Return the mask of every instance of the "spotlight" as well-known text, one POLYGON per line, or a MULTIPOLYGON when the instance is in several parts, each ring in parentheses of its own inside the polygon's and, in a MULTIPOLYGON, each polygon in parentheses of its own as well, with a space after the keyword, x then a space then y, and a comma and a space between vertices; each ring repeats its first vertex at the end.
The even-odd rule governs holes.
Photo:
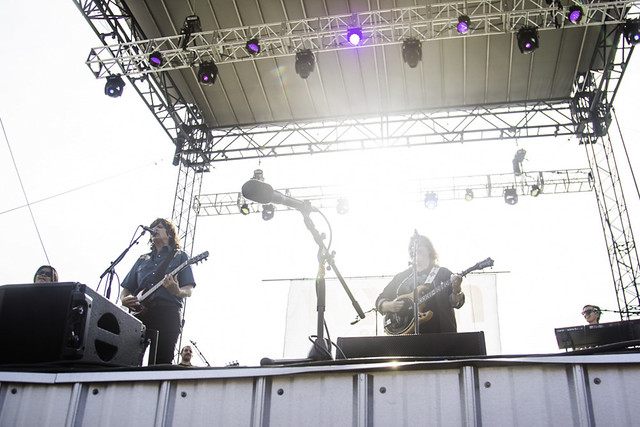
POLYGON ((216 65, 213 61, 206 61, 201 63, 199 67, 197 72, 199 84, 208 85, 212 85, 215 83, 218 73, 218 69, 216 65))
POLYGON ((510 205, 515 205, 518 201, 518 196, 515 188, 511 187, 512 188, 505 188, 504 193, 504 202, 510 205))
POLYGON ((261 50, 258 39, 255 38, 248 41, 247 40, 246 47, 247 52, 252 55, 256 55, 261 52, 259 51, 261 50))
POLYGON ((348 213, 349 211, 349 203, 347 199, 345 198, 341 198, 337 200, 337 205, 336 209, 338 214, 343 215, 348 213))
POLYGON ((347 41, 354 46, 359 46, 363 38, 362 32, 362 28, 352 28, 348 30, 347 35, 347 41))
POLYGON ((531 53, 536 50, 539 46, 538 32, 536 27, 525 26, 520 29, 517 34, 518 46, 522 54, 527 54, 531 53))
POLYGON ((458 19, 457 31, 461 34, 465 34, 468 32, 470 24, 470 19, 469 17, 465 15, 461 15, 458 19))
POLYGON ((628 43, 632 45, 637 45, 640 41, 640 22, 637 18, 632 20, 627 20, 624 26, 624 36, 628 43))
POLYGON ((114 75, 112 76, 108 76, 106 82, 104 91, 107 96, 115 98, 121 96, 125 83, 119 75, 114 75))
POLYGON ((465 194, 465 200, 468 201, 472 201, 474 197, 474 194, 472 189, 471 188, 467 188, 465 194))
POLYGON ((183 22, 182 34, 187 34, 198 33, 202 31, 200 19, 197 15, 191 15, 186 17, 184 23, 183 22))
POLYGON ((164 64, 164 59, 162 54, 158 51, 155 51, 149 55, 149 62, 152 67, 159 67, 164 64))
POLYGON ((271 220, 274 216, 275 209, 273 205, 271 204, 265 204, 264 206, 263 204, 262 219, 266 221, 271 220))
POLYGON ((296 72, 300 77, 304 79, 308 78, 310 74, 314 69, 315 59, 313 53, 309 49, 303 50, 296 53, 296 59, 295 68, 296 72))
POLYGON ((239 210, 242 215, 247 215, 250 213, 250 209, 247 203, 245 202, 240 205, 239 210))
POLYGON ((418 64, 419 60, 420 62, 422 58, 421 42, 416 39, 412 38, 404 41, 402 48, 402 56, 405 63, 407 63, 410 68, 415 68, 418 64))
POLYGON ((574 24, 579 23, 583 16, 583 10, 580 6, 574 5, 569 8, 569 21, 574 24))
POLYGON ((522 149, 519 149, 516 153, 512 162, 513 167, 513 171, 515 175, 519 175, 522 174, 522 162, 524 161, 526 154, 526 150, 522 149))
POLYGON ((438 197, 436 193, 432 192, 429 192, 425 194, 425 196, 424 203, 426 208, 430 209, 434 209, 437 207, 438 201, 438 197))
POLYGON ((531 188, 530 192, 531 196, 536 197, 541 193, 541 189, 539 185, 535 184, 531 186, 531 188))

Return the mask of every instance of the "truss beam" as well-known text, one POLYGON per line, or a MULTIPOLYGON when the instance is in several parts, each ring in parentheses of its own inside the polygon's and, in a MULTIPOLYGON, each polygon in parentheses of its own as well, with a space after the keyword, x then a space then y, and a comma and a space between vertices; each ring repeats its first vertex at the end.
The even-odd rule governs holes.
POLYGON ((194 151, 184 150, 185 155, 199 155, 202 166, 215 162, 223 161, 332 152, 470 142, 474 141, 574 135, 575 131, 568 99, 524 104, 505 104, 470 107, 441 112, 414 112, 401 115, 366 118, 355 118, 321 122, 295 122, 280 124, 258 125, 209 130, 203 145, 194 151))
MULTIPOLYGON (((590 169, 572 169, 566 170, 531 172, 516 175, 512 173, 479 175, 437 179, 421 181, 404 187, 405 196, 421 204, 427 191, 436 192, 439 201, 465 200, 467 190, 471 190, 475 199, 503 197, 505 189, 514 187, 519 196, 530 196, 531 186, 538 185, 543 195, 567 193, 586 192, 593 190, 593 180, 590 169)), ((311 186, 280 189, 276 190, 297 199, 309 201, 316 208, 336 208, 339 199, 344 198, 352 202, 354 199, 371 200, 371 195, 366 191, 351 191, 347 188, 339 186, 311 186)), ((239 191, 227 193, 202 194, 197 197, 194 204, 198 212, 198 216, 213 216, 239 214, 239 206, 246 201, 252 213, 260 212, 262 205, 244 199, 239 191)), ((278 205, 277 210, 292 210, 285 206, 278 205)), ((387 190, 396 194, 399 189, 395 188, 387 190)), ((376 188, 375 193, 378 194, 385 189, 376 188)))
POLYGON ((299 50, 310 49, 315 52, 330 51, 353 48, 347 41, 347 30, 352 27, 362 27, 363 37, 362 46, 370 47, 401 43, 409 37, 425 41, 461 37, 473 37, 516 32, 521 26, 534 26, 542 30, 556 29, 566 26, 598 26, 604 23, 613 24, 624 22, 621 18, 625 16, 637 1, 626 0, 584 3, 571 1, 583 8, 584 17, 578 24, 568 23, 569 7, 559 7, 558 1, 548 5, 546 0, 516 0, 510 10, 506 8, 507 2, 492 0, 472 0, 451 2, 297 20, 209 31, 186 35, 179 35, 146 40, 136 39, 98 47, 91 49, 87 64, 96 77, 104 77, 114 74, 136 76, 164 71, 188 68, 203 61, 214 59, 218 64, 294 55, 299 50), (457 33, 456 27, 460 15, 467 15, 471 18, 470 32, 463 36, 457 33), (246 51, 245 44, 252 37, 260 40, 261 50, 258 55, 251 55, 246 51), (153 52, 160 52, 165 59, 164 64, 158 67, 151 66, 147 56, 153 52))

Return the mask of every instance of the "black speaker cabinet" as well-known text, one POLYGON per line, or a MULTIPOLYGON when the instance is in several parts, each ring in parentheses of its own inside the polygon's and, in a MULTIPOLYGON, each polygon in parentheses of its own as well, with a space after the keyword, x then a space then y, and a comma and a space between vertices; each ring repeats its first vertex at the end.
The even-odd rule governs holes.
POLYGON ((70 361, 102 365, 141 366, 145 347, 144 343, 145 327, 141 322, 83 284, 77 283, 58 283, 30 284, 0 286, 0 364, 22 364, 70 361))
POLYGON ((411 335, 356 337, 339 337, 337 343, 344 355, 337 349, 336 358, 394 357, 404 356, 427 357, 481 356, 486 355, 484 332, 479 332, 449 333, 442 333, 411 335))

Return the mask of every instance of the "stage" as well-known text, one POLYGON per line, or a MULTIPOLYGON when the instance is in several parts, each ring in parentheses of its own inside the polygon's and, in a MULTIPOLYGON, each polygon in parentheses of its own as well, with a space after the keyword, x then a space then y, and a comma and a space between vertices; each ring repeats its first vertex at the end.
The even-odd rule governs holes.
POLYGON ((443 358, 366 358, 272 366, 245 366, 218 368, 179 368, 171 365, 136 368, 83 368, 79 365, 5 365, 0 368, 0 426, 105 426, 118 425, 153 426, 212 425, 235 426, 319 426, 462 425, 466 426, 579 425, 635 425, 640 417, 640 408, 637 404, 636 388, 640 380, 640 353, 627 350, 596 354, 592 349, 548 355, 488 356, 443 358))

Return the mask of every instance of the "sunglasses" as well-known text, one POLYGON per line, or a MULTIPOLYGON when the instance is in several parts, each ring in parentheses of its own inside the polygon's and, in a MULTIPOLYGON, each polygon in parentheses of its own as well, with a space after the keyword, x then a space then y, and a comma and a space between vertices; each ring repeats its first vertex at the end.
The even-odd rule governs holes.
POLYGON ((586 309, 588 310, 584 310, 582 313, 583 316, 589 315, 593 313, 597 313, 597 310, 591 309, 586 309))
POLYGON ((51 278, 53 278, 53 273, 50 271, 38 271, 36 275, 39 276, 45 276, 51 278))

